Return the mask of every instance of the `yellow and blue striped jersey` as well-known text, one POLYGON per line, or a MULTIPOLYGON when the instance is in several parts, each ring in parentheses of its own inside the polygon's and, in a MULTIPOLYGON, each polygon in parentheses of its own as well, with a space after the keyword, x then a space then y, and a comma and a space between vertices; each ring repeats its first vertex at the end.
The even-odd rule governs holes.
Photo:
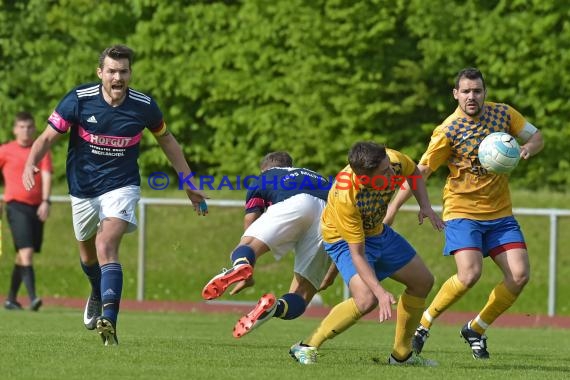
POLYGON ((516 137, 523 131, 526 121, 518 111, 506 104, 485 102, 483 112, 480 117, 473 118, 465 114, 459 107, 434 130, 428 148, 420 160, 419 164, 428 166, 432 172, 445 163, 450 171, 443 192, 443 220, 462 218, 478 220, 490 220, 512 215, 512 206, 508 184, 508 176, 503 174, 494 174, 486 171, 480 164, 478 157, 478 148, 481 141, 488 135, 494 132, 506 132, 516 137))
POLYGON ((321 218, 321 226, 324 242, 333 243, 342 240, 352 243, 364 242, 365 237, 380 234, 383 230, 383 220, 386 214, 387 206, 395 192, 404 179, 400 176, 409 176, 414 173, 416 165, 409 157, 395 150, 386 149, 395 177, 399 177, 397 181, 392 181, 391 177, 379 179, 377 187, 366 187, 358 182, 357 176, 349 165, 336 175, 336 180, 328 194, 327 204, 321 218))

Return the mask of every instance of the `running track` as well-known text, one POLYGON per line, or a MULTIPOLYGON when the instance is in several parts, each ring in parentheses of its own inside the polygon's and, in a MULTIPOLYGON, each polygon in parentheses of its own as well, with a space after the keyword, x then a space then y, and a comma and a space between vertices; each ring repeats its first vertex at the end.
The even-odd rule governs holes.
MULTIPOLYGON (((121 300, 121 310, 158 312, 165 311, 176 312, 227 313, 244 314, 251 310, 254 304, 250 303, 240 302, 207 301, 201 302, 163 301, 147 301, 121 300)), ((539 327, 570 328, 570 316, 558 316, 550 317, 546 315, 524 314, 511 314, 507 313, 498 318, 492 325, 499 327, 539 327)), ((63 307, 83 310, 85 303, 85 299, 76 299, 43 297, 43 308, 56 307, 63 307)), ((438 318, 438 323, 453 325, 461 325, 475 316, 475 312, 458 312, 448 311, 438 318)), ((302 317, 322 318, 330 311, 329 307, 310 305, 302 317)), ((373 320, 378 316, 374 310, 363 318, 367 320, 373 320)))

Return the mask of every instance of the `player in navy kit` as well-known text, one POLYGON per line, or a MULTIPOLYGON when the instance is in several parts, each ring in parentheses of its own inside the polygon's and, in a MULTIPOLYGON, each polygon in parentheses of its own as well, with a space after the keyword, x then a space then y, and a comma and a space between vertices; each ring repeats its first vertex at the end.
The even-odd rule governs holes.
MULTIPOLYGON (((106 346, 117 344, 116 327, 123 282, 123 273, 119 258, 119 245, 124 234, 136 230, 135 210, 140 196, 140 178, 137 160, 140 152, 139 146, 143 131, 149 128, 176 171, 186 176, 190 174, 190 168, 177 141, 167 129, 161 111, 152 98, 129 87, 133 54, 131 49, 123 45, 115 45, 104 50, 100 56, 97 74, 102 82, 78 86, 68 93, 61 101, 48 119, 48 126, 33 145, 22 176, 25 188, 29 190, 35 185, 33 176, 37 164, 52 145, 64 134, 70 133, 66 166, 69 191, 71 197, 74 231, 79 244, 81 266, 90 282, 92 290, 84 310, 84 324, 88 330, 96 329, 106 346)), ((185 188, 187 195, 199 214, 206 214, 206 208, 199 205, 207 198, 201 191, 185 188)))
POLYGON ((320 228, 320 218, 331 185, 327 179, 315 172, 302 168, 294 168, 291 156, 285 152, 274 152, 265 156, 260 166, 262 172, 255 182, 249 184, 246 199, 244 222, 245 231, 238 245, 231 254, 232 268, 212 278, 203 289, 202 295, 204 299, 213 299, 221 296, 230 285, 235 284, 230 294, 234 295, 246 287, 253 285, 253 270, 256 260, 270 249, 278 260, 290 250, 295 251, 294 275, 289 291, 278 299, 272 294, 263 295, 254 309, 238 321, 233 330, 234 337, 239 338, 273 317, 284 319, 294 319, 303 314, 306 307, 318 290, 324 289, 331 284, 337 274, 336 269, 323 249, 320 228))

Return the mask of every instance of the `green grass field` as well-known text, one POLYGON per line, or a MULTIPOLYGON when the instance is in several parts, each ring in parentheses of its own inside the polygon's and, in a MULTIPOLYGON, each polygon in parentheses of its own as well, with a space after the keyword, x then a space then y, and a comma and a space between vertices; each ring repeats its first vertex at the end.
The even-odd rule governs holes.
MULTIPOLYGON (((365 379, 381 377, 391 379, 436 379, 449 378, 494 379, 507 377, 511 379, 564 379, 570 377, 570 368, 567 364, 570 338, 570 329, 510 329, 493 327, 489 332, 490 361, 480 362, 472 359, 467 345, 458 337, 458 326, 435 325, 424 352, 426 357, 440 362, 437 368, 395 367, 384 364, 392 348, 394 322, 380 324, 365 320, 322 347, 317 366, 301 366, 288 356, 289 347, 307 335, 320 320, 303 317, 294 321, 273 320, 266 326, 239 340, 232 338, 231 329, 239 315, 233 314, 166 313, 122 311, 119 320, 119 347, 103 347, 95 333, 84 329, 80 311, 46 306, 40 313, 0 311, 0 379, 83 379, 87 378, 130 379, 229 379, 258 378, 365 379)), ((147 211, 146 299, 199 301, 202 285, 228 263, 228 255, 241 235, 242 209, 212 207, 209 216, 204 218, 195 216, 190 207, 152 206, 147 211)), ((78 264, 78 256, 72 232, 69 204, 54 204, 47 226, 43 252, 35 258, 38 293, 45 296, 83 298, 90 291, 78 264)), ((548 260, 548 217, 519 217, 530 250, 533 269, 532 278, 526 290, 509 312, 545 315, 547 308, 548 260)), ((414 213, 401 213, 395 228, 412 242, 436 276, 436 289, 456 268, 452 261, 441 256, 443 237, 428 226, 417 226, 414 213)), ((268 254, 256 265, 256 285, 232 299, 254 301, 263 292, 286 293, 291 278, 292 254, 278 263, 268 254)), ((570 284, 565 279, 570 277, 570 259, 564 252, 563 240, 570 232, 570 218, 561 218, 559 226, 558 295, 558 315, 570 315, 570 284)), ((486 262, 482 279, 452 310, 475 311, 485 302, 489 291, 501 277, 492 263, 486 262)), ((125 275, 123 299, 136 298, 137 233, 124 237, 121 254, 125 275)), ((518 191, 513 196, 517 207, 568 207, 568 195, 518 191)), ((3 254, 0 259, 0 294, 5 294, 13 260, 11 238, 4 222, 3 231, 3 254)), ((322 295, 326 304, 333 305, 342 299, 342 283, 338 281, 322 295)), ((243 193, 212 193, 212 197, 218 199, 242 199, 243 193)), ((179 192, 144 194, 150 196, 184 198, 179 192)), ((397 294, 402 290, 398 284, 387 282, 386 286, 397 294)), ((432 189, 434 204, 438 198, 437 189, 432 189)), ((24 301, 26 291, 20 291, 20 299, 24 301)))
POLYGON ((303 338, 319 323, 318 319, 303 318, 293 321, 274 320, 238 341, 231 336, 231 329, 239 315, 231 314, 159 313, 122 311, 118 328, 120 346, 104 348, 95 332, 85 330, 82 324, 81 310, 49 308, 39 313, 0 311, 0 378, 7 379, 176 379, 338 379, 474 379, 567 379, 570 375, 570 368, 567 364, 570 330, 550 329, 515 329, 493 328, 488 341, 491 361, 476 361, 471 358, 469 347, 459 338, 457 327, 435 326, 424 350, 424 356, 437 361, 440 365, 434 368, 412 367, 395 367, 385 364, 392 347, 394 323, 380 324, 370 321, 362 321, 340 336, 321 347, 318 363, 312 366, 303 366, 293 361, 288 354, 289 347, 303 338))
MULTIPOLYGON (((145 298, 156 300, 178 300, 199 301, 202 286, 222 268, 229 266, 229 254, 241 237, 243 212, 241 208, 211 207, 208 217, 198 217, 189 206, 149 206, 147 210, 147 245, 145 298)), ((44 246, 41 254, 35 256, 38 294, 46 296, 82 298, 88 296, 89 286, 78 264, 79 260, 71 223, 69 203, 53 203, 51 217, 46 224, 44 246)), ((547 217, 519 216, 519 220, 525 234, 531 257, 532 270, 530 283, 509 312, 532 314, 546 314, 548 293, 548 253, 549 221, 547 217)), ((434 232, 430 225, 418 226, 415 213, 401 212, 394 227, 413 244, 436 277, 436 283, 431 296, 456 269, 452 258, 442 258, 443 234, 434 232)), ((270 253, 260 259, 256 266, 256 285, 232 299, 254 301, 264 292, 282 293, 287 291, 292 275, 293 254, 276 263, 270 253)), ((570 256, 566 254, 564 240, 570 233, 570 218, 559 218, 559 255, 557 265, 557 315, 570 315, 570 283, 564 279, 570 278, 570 256)), ((485 260, 484 273, 478 284, 454 306, 452 310, 469 311, 479 310, 485 302, 489 292, 501 278, 498 268, 489 260, 485 260)), ((125 273, 123 298, 135 300, 137 285, 137 232, 123 238, 120 255, 125 273)), ((513 191, 515 207, 535 207, 568 208, 570 195, 561 193, 513 191)), ((5 222, 3 228, 3 254, 0 258, 0 288, 0 294, 6 294, 14 256, 11 237, 5 222)), ((325 304, 334 305, 343 298, 343 286, 340 277, 333 286, 322 294, 325 304)), ((235 191, 213 192, 209 195, 214 199, 243 199, 243 192, 235 191)), ((180 191, 154 192, 147 190, 142 193, 146 197, 173 197, 184 199, 180 191)), ((439 205, 439 187, 430 188, 432 202, 439 205)), ((385 286, 396 293, 401 292, 401 285, 387 281, 385 286)), ((20 298, 25 299, 25 291, 21 289, 20 298)), ((54 193, 63 194, 64 190, 58 189, 54 193)))

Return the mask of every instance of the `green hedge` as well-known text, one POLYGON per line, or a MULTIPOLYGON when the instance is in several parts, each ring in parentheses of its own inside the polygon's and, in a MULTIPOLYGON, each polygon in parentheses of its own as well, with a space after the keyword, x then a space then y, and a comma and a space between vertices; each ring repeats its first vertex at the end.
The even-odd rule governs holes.
MULTIPOLYGON (((184 146, 185 153, 199 173, 235 175, 256 173, 258 159, 270 150, 289 150, 301 165, 332 174, 344 163, 347 149, 357 139, 377 139, 418 159, 426 146, 432 129, 455 107, 451 92, 455 72, 466 66, 478 66, 486 75, 490 100, 510 102, 545 133, 546 150, 516 171, 515 182, 528 188, 565 189, 569 183, 570 130, 567 126, 570 93, 570 32, 567 3, 551 0, 515 1, 502 0, 430 1, 345 0, 283 1, 252 0, 234 1, 170 1, 141 0, 109 1, 22 0, 5 3, 0 10, 0 124, 0 141, 10 140, 13 114, 23 108, 33 111, 40 127, 66 92, 77 83, 94 81, 98 55, 108 44, 127 43, 136 51, 132 86, 154 96, 163 109, 168 125, 184 146)), ((144 175, 165 167, 166 161, 148 133, 143 142, 141 168, 144 175)), ((66 146, 62 142, 54 151, 57 177, 63 178, 66 146)))

